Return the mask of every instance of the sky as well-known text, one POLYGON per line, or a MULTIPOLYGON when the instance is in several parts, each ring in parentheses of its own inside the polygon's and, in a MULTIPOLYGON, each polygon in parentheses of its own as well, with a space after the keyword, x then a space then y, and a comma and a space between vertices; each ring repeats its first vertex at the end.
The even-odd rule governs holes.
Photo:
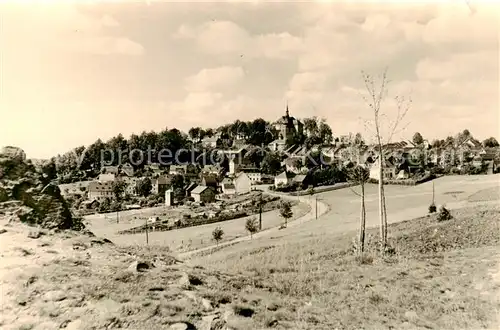
POLYGON ((499 137, 499 40, 498 5, 476 0, 445 2, 395 3, 355 2, 218 2, 139 2, 51 1, 23 4, 19 1, 0 0, 0 145, 14 145, 23 148, 30 158, 48 158, 81 145, 88 145, 100 138, 105 141, 121 132, 127 138, 130 134, 173 127, 186 131, 192 126, 215 127, 237 120, 251 120, 260 117, 273 122, 283 115, 287 102, 292 116, 300 118, 316 116, 325 118, 336 135, 360 132, 369 140, 374 127, 366 121, 374 117, 363 96, 366 91, 361 71, 377 77, 387 68, 387 95, 381 107, 386 114, 383 119, 388 128, 397 111, 395 96, 411 98, 411 106, 396 138, 410 138, 417 131, 430 140, 455 134, 467 128, 476 138, 499 137))

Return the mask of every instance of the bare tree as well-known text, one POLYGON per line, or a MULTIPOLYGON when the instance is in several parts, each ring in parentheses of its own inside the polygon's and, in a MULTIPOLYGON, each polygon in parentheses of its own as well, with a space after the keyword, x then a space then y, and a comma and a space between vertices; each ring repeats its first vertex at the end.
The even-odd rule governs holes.
POLYGON ((387 121, 387 133, 384 129, 384 120, 388 119, 388 114, 382 111, 387 108, 383 107, 383 103, 388 93, 387 86, 389 82, 387 78, 387 67, 380 76, 379 86, 377 86, 373 76, 362 71, 362 76, 368 96, 362 96, 369 107, 373 112, 373 124, 366 127, 375 135, 376 144, 378 155, 378 184, 379 206, 380 230, 380 237, 383 251, 385 251, 387 244, 387 212, 384 189, 384 169, 385 163, 384 146, 390 143, 395 134, 400 133, 405 127, 399 128, 406 115, 411 105, 411 98, 407 98, 399 96, 394 97, 396 104, 397 113, 392 121, 387 121), (371 125, 374 130, 369 129, 371 125))
POLYGON ((358 193, 353 190, 354 193, 360 197, 361 205, 360 223, 359 238, 359 249, 360 257, 363 257, 365 239, 366 221, 365 195, 365 185, 369 178, 369 172, 364 166, 358 165, 352 169, 349 173, 349 181, 350 181, 360 186, 362 192, 358 193))

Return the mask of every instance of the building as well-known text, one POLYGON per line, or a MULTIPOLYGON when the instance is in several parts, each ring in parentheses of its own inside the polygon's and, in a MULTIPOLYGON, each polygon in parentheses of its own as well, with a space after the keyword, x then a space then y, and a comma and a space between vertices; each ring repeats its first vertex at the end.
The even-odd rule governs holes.
POLYGON ((104 174, 99 174, 98 179, 98 181, 102 182, 113 181, 116 179, 116 175, 113 173, 102 173, 104 174))
POLYGON ((291 141, 294 136, 299 136, 303 135, 303 129, 304 127, 302 122, 289 115, 289 110, 287 104, 285 115, 280 118, 273 124, 274 128, 278 133, 278 139, 283 140, 287 143, 291 141))
POLYGON ((154 194, 163 194, 168 188, 171 184, 172 178, 172 176, 162 175, 152 180, 152 188, 151 193, 154 194))
POLYGON ((101 201, 107 198, 113 198, 114 194, 113 193, 113 182, 111 181, 105 181, 101 182, 97 181, 94 181, 89 184, 88 191, 88 199, 91 201, 96 200, 100 202, 101 201))
POLYGON ((274 182, 274 186, 277 187, 283 185, 287 185, 289 182, 289 178, 286 171, 283 172, 275 177, 274 182))
POLYGON ((131 164, 127 163, 128 164, 123 165, 121 169, 122 174, 123 174, 128 177, 133 177, 135 172, 133 166, 131 164))
POLYGON ((260 172, 251 170, 244 170, 241 172, 244 172, 249 178, 252 184, 256 184, 262 182, 262 175, 260 172))
POLYGON ((223 194, 228 195, 232 195, 236 194, 236 189, 235 185, 231 179, 227 178, 225 178, 222 183, 221 185, 223 194))
POLYGON ((192 190, 191 195, 194 199, 197 202, 210 203, 215 201, 215 193, 211 188, 204 186, 197 186, 196 188, 192 190))
POLYGON ((198 169, 196 165, 192 164, 185 164, 181 165, 170 165, 169 172, 169 174, 174 175, 181 175, 188 178, 194 178, 198 177, 198 169))
POLYGON ((280 151, 284 151, 286 147, 286 140, 282 139, 277 139, 268 144, 269 149, 274 152, 280 151))
POLYGON ((218 187, 218 181, 217 176, 213 175, 204 175, 202 176, 201 185, 204 186, 209 187, 215 191, 213 192, 216 192, 218 187))
POLYGON ((121 180, 126 183, 125 192, 125 194, 132 196, 136 196, 137 194, 137 186, 139 181, 143 179, 144 178, 134 177, 125 177, 121 180))
POLYGON ((208 137, 204 138, 201 142, 202 146, 206 148, 217 148, 221 146, 222 142, 222 141, 218 136, 214 136, 212 137, 208 137))
POLYGON ((202 169, 202 173, 205 174, 213 174, 219 176, 222 172, 223 169, 218 165, 205 165, 202 169))
POLYGON ((101 173, 106 174, 104 173, 111 174, 117 175, 119 173, 119 169, 118 166, 103 166, 101 169, 101 173))
POLYGON ((303 189, 307 188, 309 184, 309 176, 306 174, 299 174, 301 175, 296 175, 292 180, 293 183, 296 184, 303 189))
MULTIPOLYGON (((385 164, 383 168, 383 179, 386 180, 391 180, 396 179, 397 175, 397 167, 389 162, 385 161, 385 164)), ((370 175, 369 173, 370 178, 378 181, 380 177, 379 174, 380 168, 379 164, 379 160, 378 160, 371 166, 370 171, 370 175)))
POLYGON ((247 174, 247 173, 242 172, 238 174, 234 180, 235 190, 236 190, 236 194, 242 194, 249 193, 251 190, 252 181, 251 180, 247 174))
POLYGON ((160 164, 158 163, 152 163, 147 165, 146 164, 145 168, 147 171, 151 173, 154 177, 157 176, 161 175, 163 173, 163 169, 162 169, 160 164))
POLYGON ((193 183, 188 183, 190 184, 186 186, 185 190, 186 196, 190 196, 191 192, 199 185, 197 183, 191 182, 193 183))
POLYGON ((305 171, 307 171, 307 167, 304 166, 305 161, 305 157, 290 157, 286 159, 285 159, 282 164, 283 165, 285 166, 287 172, 290 172, 295 174, 299 174, 305 171))
POLYGON ((172 206, 173 204, 173 191, 170 189, 169 189, 165 191, 165 206, 172 206))

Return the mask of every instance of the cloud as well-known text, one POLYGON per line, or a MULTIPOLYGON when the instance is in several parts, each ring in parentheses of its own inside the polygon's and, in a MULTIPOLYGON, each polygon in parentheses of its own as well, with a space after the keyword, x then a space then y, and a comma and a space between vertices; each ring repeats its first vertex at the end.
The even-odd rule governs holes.
POLYGON ((19 53, 20 46, 30 52, 35 48, 38 52, 51 51, 62 52, 73 51, 102 55, 118 54, 135 56, 144 54, 144 48, 139 43, 128 38, 117 34, 109 35, 108 30, 120 27, 120 23, 111 15, 107 14, 99 15, 86 14, 81 10, 89 7, 72 4, 55 3, 44 5, 34 5, 27 8, 23 6, 7 6, 3 16, 5 26, 16 26, 16 36, 7 36, 6 40, 12 39, 19 53), (18 22, 25 22, 21 27, 18 22))
POLYGON ((452 54, 444 58, 437 58, 427 57, 419 61, 416 68, 416 73, 418 78, 424 80, 472 80, 479 80, 483 79, 494 80, 498 79, 498 51, 478 51, 480 52, 452 54))
POLYGON ((300 38, 292 35, 289 32, 252 35, 246 30, 237 24, 231 21, 212 21, 196 26, 181 25, 177 31, 172 36, 178 39, 194 39, 199 49, 205 53, 213 55, 242 55, 248 58, 260 58, 287 59, 292 54, 300 51, 302 47, 302 43, 300 38))
POLYGON ((245 74, 242 68, 240 67, 222 66, 224 67, 210 68, 203 69, 195 75, 186 78, 186 90, 190 92, 201 92, 211 90, 220 90, 229 87, 233 87, 244 78, 245 74))

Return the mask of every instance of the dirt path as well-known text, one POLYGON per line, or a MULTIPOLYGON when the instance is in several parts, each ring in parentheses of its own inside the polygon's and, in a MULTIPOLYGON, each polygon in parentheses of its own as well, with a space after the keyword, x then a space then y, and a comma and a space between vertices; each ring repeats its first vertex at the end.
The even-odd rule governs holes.
MULTIPOLYGON (((284 199, 297 201, 308 204, 310 208, 309 212, 294 221, 288 223, 287 228, 295 227, 301 225, 329 212, 330 208, 328 204, 309 196, 292 196, 267 191, 264 193, 274 196, 280 197, 284 199)), ((268 236, 280 230, 279 227, 274 227, 254 234, 252 239, 248 236, 241 237, 216 245, 216 244, 202 248, 178 254, 178 259, 188 259, 198 254, 214 250, 219 250, 231 246, 235 244, 253 239, 257 239, 268 236)))

